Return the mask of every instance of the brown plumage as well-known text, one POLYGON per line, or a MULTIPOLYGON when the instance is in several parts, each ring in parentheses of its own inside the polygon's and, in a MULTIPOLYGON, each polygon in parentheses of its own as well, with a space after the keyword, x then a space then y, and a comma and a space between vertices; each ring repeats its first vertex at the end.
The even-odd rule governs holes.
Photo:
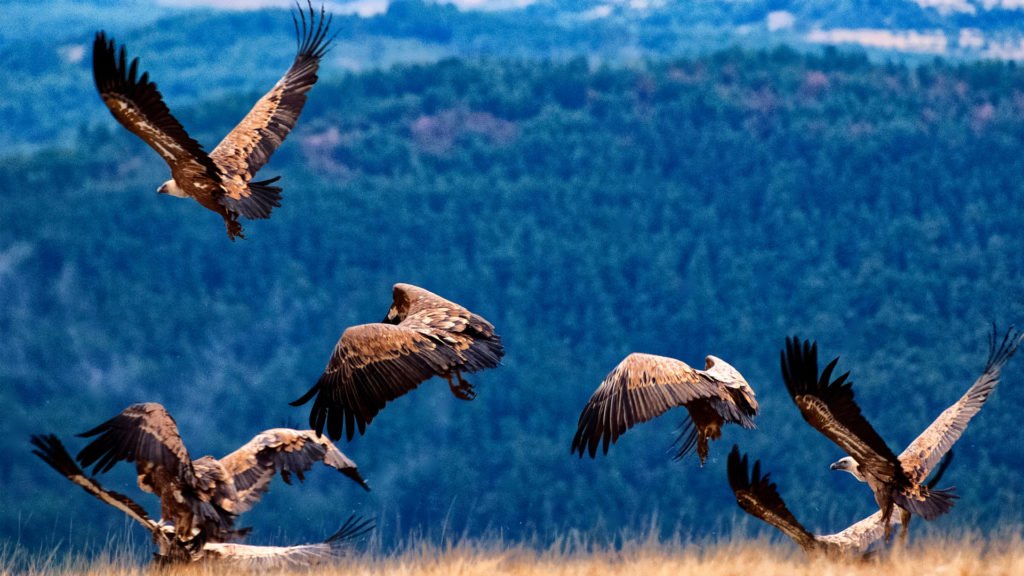
POLYGON ((347 551, 348 542, 373 529, 373 521, 350 517, 337 532, 321 543, 286 546, 254 546, 234 543, 206 542, 200 547, 194 546, 194 541, 184 543, 177 540, 173 527, 161 524, 151 519, 142 507, 124 495, 104 489, 101 484, 78 467, 59 439, 53 435, 35 436, 31 438, 34 453, 61 474, 93 496, 125 513, 151 533, 158 548, 156 559, 162 563, 183 563, 201 561, 213 561, 255 569, 305 568, 338 558, 347 551))
POLYGON ((593 458, 601 444, 605 454, 622 433, 638 423, 645 422, 675 407, 685 407, 690 418, 684 420, 679 440, 681 444, 676 458, 682 458, 696 446, 702 466, 708 456, 708 441, 719 438, 723 424, 735 423, 747 428, 754 428, 753 417, 758 413, 758 405, 753 390, 738 371, 717 357, 707 355, 705 370, 698 370, 677 359, 633 352, 609 373, 582 410, 570 452, 578 452, 581 458, 586 451, 593 458))
POLYGON ((831 380, 838 358, 829 363, 819 376, 818 371, 816 343, 802 342, 794 337, 786 339, 786 349, 781 352, 782 375, 788 391, 806 421, 845 451, 858 465, 857 475, 869 484, 881 511, 886 540, 891 539, 890 521, 894 505, 932 521, 953 507, 953 495, 948 491, 933 491, 907 475, 900 461, 864 417, 855 401, 848 372, 831 380))
POLYGON ((476 395, 473 387, 461 377, 463 372, 473 372, 498 366, 504 353, 502 342, 491 323, 461 306, 419 287, 400 283, 393 286, 393 304, 383 322, 350 327, 342 334, 321 377, 309 391, 290 405, 300 406, 315 397, 309 420, 311 428, 320 434, 326 429, 331 439, 339 439, 344 433, 351 441, 357 428, 362 435, 366 427, 387 403, 417 387, 420 383, 434 376, 445 377, 455 397, 471 401, 476 395))
POLYGON ((203 206, 221 215, 231 239, 244 236, 238 216, 252 219, 269 218, 272 209, 280 205, 281 189, 272 185, 279 178, 257 181, 251 180, 296 124, 312 85, 316 82, 319 63, 331 40, 327 35, 331 19, 321 8, 318 20, 310 2, 308 22, 305 12, 300 9, 301 25, 295 22, 298 39, 298 52, 290 68, 271 90, 264 95, 236 127, 209 154, 189 135, 167 107, 155 83, 150 81, 147 72, 138 77, 138 58, 128 62, 124 45, 118 51, 114 41, 101 31, 96 34, 93 50, 93 71, 97 90, 114 117, 158 152, 171 168, 172 178, 157 190, 178 197, 192 197, 203 206))
POLYGON ((237 450, 220 459, 221 464, 232 478, 237 497, 233 509, 238 515, 248 510, 268 491, 271 480, 278 472, 285 484, 291 484, 293 474, 301 483, 306 472, 319 462, 336 469, 369 491, 369 486, 359 473, 357 465, 324 437, 319 437, 311 430, 298 430, 279 428, 263 431, 237 450))
MULTIPOLYGON (((738 446, 734 445, 727 462, 728 479, 739 506, 747 513, 775 527, 788 536, 807 553, 837 556, 864 553, 870 545, 884 536, 887 527, 882 521, 882 511, 877 512, 837 533, 825 535, 813 535, 796 519, 778 493, 775 483, 771 482, 768 474, 761 474, 760 461, 756 461, 748 476, 749 467, 747 454, 741 456, 738 446)), ((950 462, 952 453, 950 452, 927 486, 932 487, 940 480, 950 462)), ((892 518, 889 525, 899 523, 900 519, 892 518)))
MULTIPOLYGON (((1002 368, 1014 354, 1024 338, 1011 327, 999 342, 997 330, 994 325, 989 340, 989 353, 983 372, 959 400, 942 412, 899 456, 900 468, 913 485, 919 485, 938 461, 944 457, 966 429, 970 421, 979 411, 999 383, 1002 368)), ((831 465, 831 469, 847 471, 860 481, 869 481, 856 458, 846 457, 831 465)), ((909 509, 901 504, 901 538, 906 539, 913 508, 909 509)))
POLYGON ((162 520, 174 524, 178 540, 185 542, 198 537, 202 543, 228 541, 240 535, 233 527, 237 516, 251 508, 268 489, 273 476, 279 472, 288 484, 294 474, 301 482, 305 473, 318 461, 337 469, 367 489, 367 485, 352 462, 326 439, 317 439, 312 431, 273 429, 262 432, 241 448, 221 460, 206 456, 192 460, 184 446, 174 420, 159 403, 144 403, 130 406, 113 418, 80 436, 97 438, 81 450, 76 459, 85 467, 94 466, 94 473, 106 472, 119 461, 136 462, 140 489, 160 497, 162 520))

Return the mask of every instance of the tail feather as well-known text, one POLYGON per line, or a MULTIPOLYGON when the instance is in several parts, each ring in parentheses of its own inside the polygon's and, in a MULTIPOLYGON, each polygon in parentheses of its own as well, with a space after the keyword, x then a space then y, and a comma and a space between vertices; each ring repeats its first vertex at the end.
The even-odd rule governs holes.
POLYGON ((251 193, 249 196, 237 199, 224 196, 221 201, 228 209, 250 219, 264 219, 269 218, 272 210, 281 205, 281 187, 271 185, 279 180, 279 176, 267 180, 259 181, 252 181, 248 183, 248 188, 251 193))
POLYGON ((953 488, 937 490, 931 490, 924 486, 920 486, 922 498, 909 497, 901 493, 897 493, 894 498, 897 505, 929 521, 933 520, 946 513, 954 506, 955 500, 959 498, 954 492, 953 488))

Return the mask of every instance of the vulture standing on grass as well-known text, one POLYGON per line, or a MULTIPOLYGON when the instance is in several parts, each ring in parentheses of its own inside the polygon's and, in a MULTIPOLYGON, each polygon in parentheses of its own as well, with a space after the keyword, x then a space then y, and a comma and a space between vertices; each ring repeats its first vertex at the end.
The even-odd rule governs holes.
POLYGON ((676 458, 682 458, 695 447, 702 466, 708 456, 708 440, 720 439, 722 426, 727 423, 735 423, 749 429, 754 428, 753 417, 758 413, 758 404, 753 390, 739 372, 729 364, 714 356, 706 356, 705 370, 698 370, 677 359, 634 352, 626 357, 604 380, 582 410, 571 446, 571 453, 578 452, 580 457, 586 452, 594 458, 600 444, 606 454, 610 444, 635 424, 647 421, 675 407, 685 407, 689 417, 684 419, 678 441, 680 445, 676 458))
POLYGON ((490 322, 457 304, 417 286, 399 283, 393 286, 393 303, 383 322, 353 326, 346 329, 338 341, 325 370, 313 387, 290 405, 301 406, 315 397, 309 419, 310 427, 320 434, 326 429, 329 436, 337 441, 343 434, 351 441, 357 428, 360 435, 387 403, 416 388, 421 383, 435 376, 446 379, 453 394, 461 400, 472 400, 476 395, 474 387, 462 378, 462 374, 497 367, 505 352, 501 339, 490 322))
POLYGON ((235 128, 208 155, 199 143, 190 137, 177 119, 171 114, 155 84, 149 80, 148 72, 139 76, 138 58, 128 62, 124 45, 119 47, 101 31, 96 34, 93 50, 93 69, 96 86, 102 99, 117 120, 157 151, 170 167, 172 178, 158 188, 158 192, 181 198, 192 197, 204 207, 221 215, 231 239, 244 236, 238 216, 254 219, 269 218, 272 209, 280 205, 281 188, 272 185, 279 177, 258 181, 252 179, 294 127, 306 101, 308 92, 316 81, 319 64, 331 41, 327 36, 331 19, 322 8, 318 17, 309 3, 309 16, 300 8, 301 26, 295 21, 299 49, 290 68, 271 90, 265 94, 235 128))
POLYGON ((232 540, 240 535, 233 527, 236 517, 251 508, 268 489, 270 481, 277 472, 289 484, 293 475, 301 481, 306 473, 317 461, 334 468, 369 490, 355 464, 326 439, 319 437, 309 430, 273 429, 262 432, 241 448, 219 460, 208 455, 192 460, 180 437, 175 421, 159 403, 131 405, 113 418, 79 436, 98 437, 79 452, 77 458, 82 467, 94 466, 93 474, 109 471, 118 461, 136 462, 139 487, 160 497, 162 521, 174 524, 177 539, 185 543, 198 537, 202 543, 232 540))
MULTIPOLYGON (((768 473, 761 474, 760 461, 755 462, 749 474, 748 456, 740 454, 738 446, 734 445, 728 459, 727 467, 729 483, 741 508, 746 512, 775 527, 788 536, 808 554, 823 554, 836 556, 865 553, 870 545, 884 536, 886 526, 882 521, 882 512, 879 511, 835 534, 823 535, 812 534, 794 517, 779 494, 776 485, 770 481, 768 473)), ((948 452, 932 479, 928 483, 929 488, 933 487, 942 477, 952 458, 952 452, 948 452)), ((899 518, 892 517, 889 525, 901 522, 899 518)))
POLYGON ((1022 337, 1011 328, 997 347, 995 331, 990 340, 990 352, 983 374, 960 400, 944 412, 898 458, 863 416, 855 400, 848 372, 831 381, 838 358, 829 363, 819 376, 816 344, 789 337, 781 357, 783 378, 790 394, 805 420, 851 455, 831 465, 831 470, 846 470, 869 485, 881 510, 887 542, 892 534, 889 519, 896 504, 901 510, 901 539, 906 540, 911 513, 931 521, 951 509, 955 497, 950 490, 932 490, 923 483, 927 473, 960 436, 973 415, 977 413, 998 382, 1002 368, 1020 344, 1022 337))
POLYGON ((253 569, 289 569, 310 567, 342 556, 347 550, 349 542, 373 529, 373 521, 350 517, 337 532, 321 543, 286 546, 256 546, 233 543, 206 542, 200 547, 191 546, 194 542, 185 543, 177 540, 173 527, 152 520, 143 508, 126 496, 104 489, 100 483, 87 475, 74 461, 58 438, 53 435, 34 435, 31 439, 34 454, 43 460, 59 473, 94 496, 122 511, 149 531, 158 547, 156 559, 165 563, 176 563, 202 561, 216 561, 253 569))

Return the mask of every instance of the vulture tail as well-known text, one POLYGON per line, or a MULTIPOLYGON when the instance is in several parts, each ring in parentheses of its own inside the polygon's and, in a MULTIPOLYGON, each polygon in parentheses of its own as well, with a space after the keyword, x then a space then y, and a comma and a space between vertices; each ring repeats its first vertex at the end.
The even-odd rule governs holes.
POLYGON ((279 176, 267 180, 259 181, 252 181, 248 183, 248 189, 252 195, 238 199, 234 199, 227 196, 222 196, 222 203, 232 211, 250 219, 268 219, 273 209, 280 206, 282 197, 280 187, 271 185, 280 180, 279 176))
POLYGON ((958 497, 952 488, 939 490, 932 490, 925 486, 920 486, 921 498, 909 497, 902 493, 895 494, 894 499, 896 504, 912 513, 930 521, 948 512, 953 506, 958 497))

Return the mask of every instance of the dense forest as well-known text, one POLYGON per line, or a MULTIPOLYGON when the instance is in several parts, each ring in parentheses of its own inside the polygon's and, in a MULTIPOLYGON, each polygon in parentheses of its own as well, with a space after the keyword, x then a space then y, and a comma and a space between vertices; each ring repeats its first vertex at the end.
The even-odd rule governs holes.
MULTIPOLYGON (((377 516, 386 542, 409 535, 499 534, 516 539, 579 533, 601 539, 648 526, 696 538, 764 528, 741 514, 725 481, 725 457, 734 442, 764 461, 797 516, 813 530, 838 530, 876 507, 867 488, 827 467, 842 454, 802 421, 781 384, 777 357, 787 334, 817 339, 825 355, 851 371, 862 410, 895 450, 900 450, 981 373, 991 324, 1024 323, 1024 158, 1024 71, 1009 63, 882 65, 833 49, 809 56, 784 48, 768 51, 730 51, 628 67, 593 65, 581 58, 561 62, 456 60, 326 77, 314 89, 299 126, 260 175, 283 175, 284 203, 269 220, 247 223, 247 240, 230 243, 218 217, 187 201, 155 195, 168 170, 154 152, 108 117, 83 126, 62 145, 0 158, 0 430, 0 534, 28 546, 99 544, 126 525, 121 515, 85 495, 29 454, 28 434, 56 432, 76 451, 84 442, 73 437, 134 402, 159 400, 175 416, 192 456, 226 454, 266 427, 305 424, 309 409, 287 406, 317 379, 344 327, 383 318, 394 281, 416 282, 491 319, 507 344, 504 366, 473 377, 480 396, 472 403, 457 402, 439 379, 390 404, 363 436, 342 445, 374 488, 368 494, 338 475, 318 470, 301 486, 275 485, 263 504, 243 519, 260 542, 319 538, 352 512, 377 516), (682 414, 672 414, 628 432, 605 458, 579 460, 568 453, 579 410, 606 373, 630 350, 666 354, 700 366, 706 353, 722 357, 744 373, 762 402, 758 430, 727 429, 702 470, 694 458, 671 462, 671 443, 682 414)), ((1024 519, 1020 405, 1024 404, 1024 359, 1018 359, 959 444, 947 480, 962 496, 953 512, 924 529, 1017 527, 1024 519)), ((260 94, 228 94, 175 111, 194 136, 211 148, 260 94)), ((135 487, 132 466, 120 466, 102 480, 155 508, 135 487)))

